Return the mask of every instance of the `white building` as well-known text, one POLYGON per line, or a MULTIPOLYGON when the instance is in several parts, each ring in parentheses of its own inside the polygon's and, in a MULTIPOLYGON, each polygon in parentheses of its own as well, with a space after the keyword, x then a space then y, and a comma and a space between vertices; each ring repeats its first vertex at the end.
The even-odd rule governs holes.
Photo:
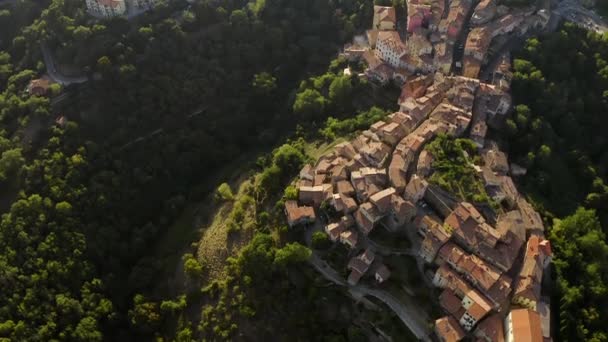
POLYGON ((491 304, 477 292, 472 290, 464 295, 461 303, 463 308, 466 310, 460 319, 459 324, 463 326, 466 331, 471 331, 474 326, 484 317, 491 311, 491 304))
POLYGON ((376 53, 377 57, 388 64, 394 68, 398 68, 401 67, 401 58, 406 52, 405 44, 402 41, 399 35, 396 31, 380 31, 378 34, 376 44, 376 53))
POLYGON ((108 18, 118 16, 125 15, 127 10, 126 5, 124 0, 86 0, 86 3, 88 11, 91 15, 98 17, 108 18))

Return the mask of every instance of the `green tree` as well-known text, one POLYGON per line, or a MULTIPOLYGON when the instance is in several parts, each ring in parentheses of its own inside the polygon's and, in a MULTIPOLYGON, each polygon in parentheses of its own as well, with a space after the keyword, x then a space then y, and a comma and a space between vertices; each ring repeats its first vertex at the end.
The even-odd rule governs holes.
POLYGON ((72 210, 72 206, 69 202, 65 201, 61 201, 63 202, 60 202, 55 205, 55 210, 60 214, 64 216, 66 216, 70 214, 72 210))
POLYGON ((341 108, 345 108, 348 103, 352 100, 353 87, 351 77, 346 75, 341 75, 343 76, 336 77, 331 83, 329 87, 329 97, 330 101, 341 108))
POLYGON ((317 90, 313 89, 307 89, 302 92, 297 94, 296 99, 293 106, 293 110, 295 114, 305 119, 311 119, 313 120, 319 118, 324 112, 327 101, 317 90))
POLYGON ((317 231, 313 233, 312 238, 312 244, 313 248, 318 249, 325 249, 329 247, 331 243, 328 236, 324 232, 318 231, 317 231))
POLYGON ((185 254, 182 258, 184 265, 184 272, 190 279, 195 280, 199 280, 202 275, 203 271, 203 267, 195 257, 191 254, 185 254))
POLYGON ((605 322, 608 317, 608 245, 595 211, 579 208, 576 213, 561 220, 555 220, 549 235, 555 256, 554 262, 558 278, 558 292, 560 296, 559 310, 560 320, 560 338, 564 340, 603 341, 608 334, 605 322))
POLYGON ((22 155, 22 151, 19 147, 2 152, 0 159, 0 182, 4 182, 10 179, 14 179, 18 176, 25 161, 22 155))
POLYGON ((302 166, 304 162, 305 158, 303 153, 297 148, 290 144, 284 144, 277 149, 273 154, 273 163, 281 169, 284 174, 292 174, 298 171, 302 166))
POLYGON ((133 304, 133 308, 129 312, 130 322, 134 328, 142 332, 155 332, 161 322, 161 317, 157 303, 149 301, 141 294, 134 295, 133 304))
POLYGON ((215 199, 218 200, 226 201, 230 201, 234 200, 234 195, 228 183, 222 183, 217 189, 215 195, 215 199))
POLYGON ((254 90, 257 94, 266 95, 266 96, 270 95, 275 91, 277 86, 276 83, 276 78, 270 74, 266 72, 262 72, 254 75, 254 78, 252 84, 254 90))
POLYGON ((85 317, 79 322, 74 331, 73 335, 74 341, 102 341, 103 339, 102 335, 98 328, 97 321, 92 317, 85 317))
POLYGON ((91 30, 87 27, 83 26, 78 26, 78 27, 74 29, 73 34, 74 34, 74 38, 79 41, 84 41, 88 39, 91 35, 92 34, 91 30))
POLYGON ((277 250, 275 256, 274 263, 281 266, 285 266, 291 264, 306 262, 310 257, 312 253, 310 249, 298 243, 289 243, 284 247, 277 250))
POLYGON ((107 72, 111 69, 112 65, 112 63, 109 57, 107 56, 101 56, 97 61, 97 66, 100 71, 107 72))
POLYGON ((285 188, 285 189, 283 198, 286 200, 297 200, 298 198, 298 191, 297 187, 291 185, 285 188))

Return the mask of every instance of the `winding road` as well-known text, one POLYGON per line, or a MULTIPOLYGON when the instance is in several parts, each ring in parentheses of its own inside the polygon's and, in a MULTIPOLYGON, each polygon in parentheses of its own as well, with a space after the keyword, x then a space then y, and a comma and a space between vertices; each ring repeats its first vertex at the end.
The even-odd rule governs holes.
POLYGON ((322 260, 314 251, 309 261, 313 267, 327 279, 338 285, 347 287, 351 291, 366 296, 371 296, 376 298, 386 304, 401 320, 418 339, 424 341, 430 341, 430 332, 426 316, 415 306, 409 306, 403 303, 386 291, 377 289, 373 289, 363 285, 350 286, 335 269, 332 268, 327 262, 322 260))
POLYGON ((72 84, 84 83, 88 81, 88 76, 70 76, 62 75, 57 69, 51 52, 46 44, 42 42, 41 44, 41 49, 43 56, 44 61, 48 74, 55 82, 65 86, 72 84))

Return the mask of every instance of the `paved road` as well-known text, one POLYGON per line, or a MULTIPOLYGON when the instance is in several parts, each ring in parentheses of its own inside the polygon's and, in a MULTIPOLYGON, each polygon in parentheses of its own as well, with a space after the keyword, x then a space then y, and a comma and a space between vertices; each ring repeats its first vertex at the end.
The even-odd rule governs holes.
POLYGON ((71 84, 84 83, 88 81, 88 77, 84 76, 72 77, 60 74, 56 67, 53 58, 52 54, 48 47, 45 43, 41 43, 41 49, 43 56, 44 62, 47 68, 47 72, 52 79, 56 82, 62 85, 66 86, 71 84))
POLYGON ((366 295, 372 296, 378 299, 387 305, 403 321, 417 338, 424 341, 430 341, 429 337, 430 333, 427 322, 426 315, 423 314, 423 311, 418 308, 417 310, 410 306, 405 305, 389 293, 385 291, 376 289, 372 289, 362 285, 358 285, 353 289, 366 295))
POLYGON ((376 298, 386 304, 402 321, 417 338, 423 341, 430 341, 429 337, 430 333, 425 314, 418 308, 412 305, 408 306, 401 302, 389 293, 385 291, 377 289, 372 289, 363 285, 349 286, 339 273, 323 260, 314 252, 308 262, 320 273, 327 279, 338 285, 347 287, 353 292, 358 293, 364 296, 371 296, 376 298))

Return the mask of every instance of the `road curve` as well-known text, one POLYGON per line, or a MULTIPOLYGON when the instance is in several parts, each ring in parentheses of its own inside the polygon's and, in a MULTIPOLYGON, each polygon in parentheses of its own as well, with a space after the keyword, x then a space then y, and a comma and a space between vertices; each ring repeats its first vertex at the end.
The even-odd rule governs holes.
POLYGON ((362 285, 351 286, 341 277, 339 273, 323 260, 314 252, 308 262, 327 279, 338 285, 347 287, 352 291, 359 293, 366 296, 371 296, 376 298, 386 304, 401 320, 418 339, 424 341, 430 341, 429 335, 430 333, 427 324, 416 308, 406 306, 388 292, 376 289, 372 289, 366 286, 362 285))
POLYGON ((44 61, 48 74, 55 82, 65 86, 72 84, 84 83, 88 81, 88 77, 84 76, 72 77, 63 75, 57 71, 51 52, 48 47, 45 43, 41 42, 41 49, 43 56, 44 61))

